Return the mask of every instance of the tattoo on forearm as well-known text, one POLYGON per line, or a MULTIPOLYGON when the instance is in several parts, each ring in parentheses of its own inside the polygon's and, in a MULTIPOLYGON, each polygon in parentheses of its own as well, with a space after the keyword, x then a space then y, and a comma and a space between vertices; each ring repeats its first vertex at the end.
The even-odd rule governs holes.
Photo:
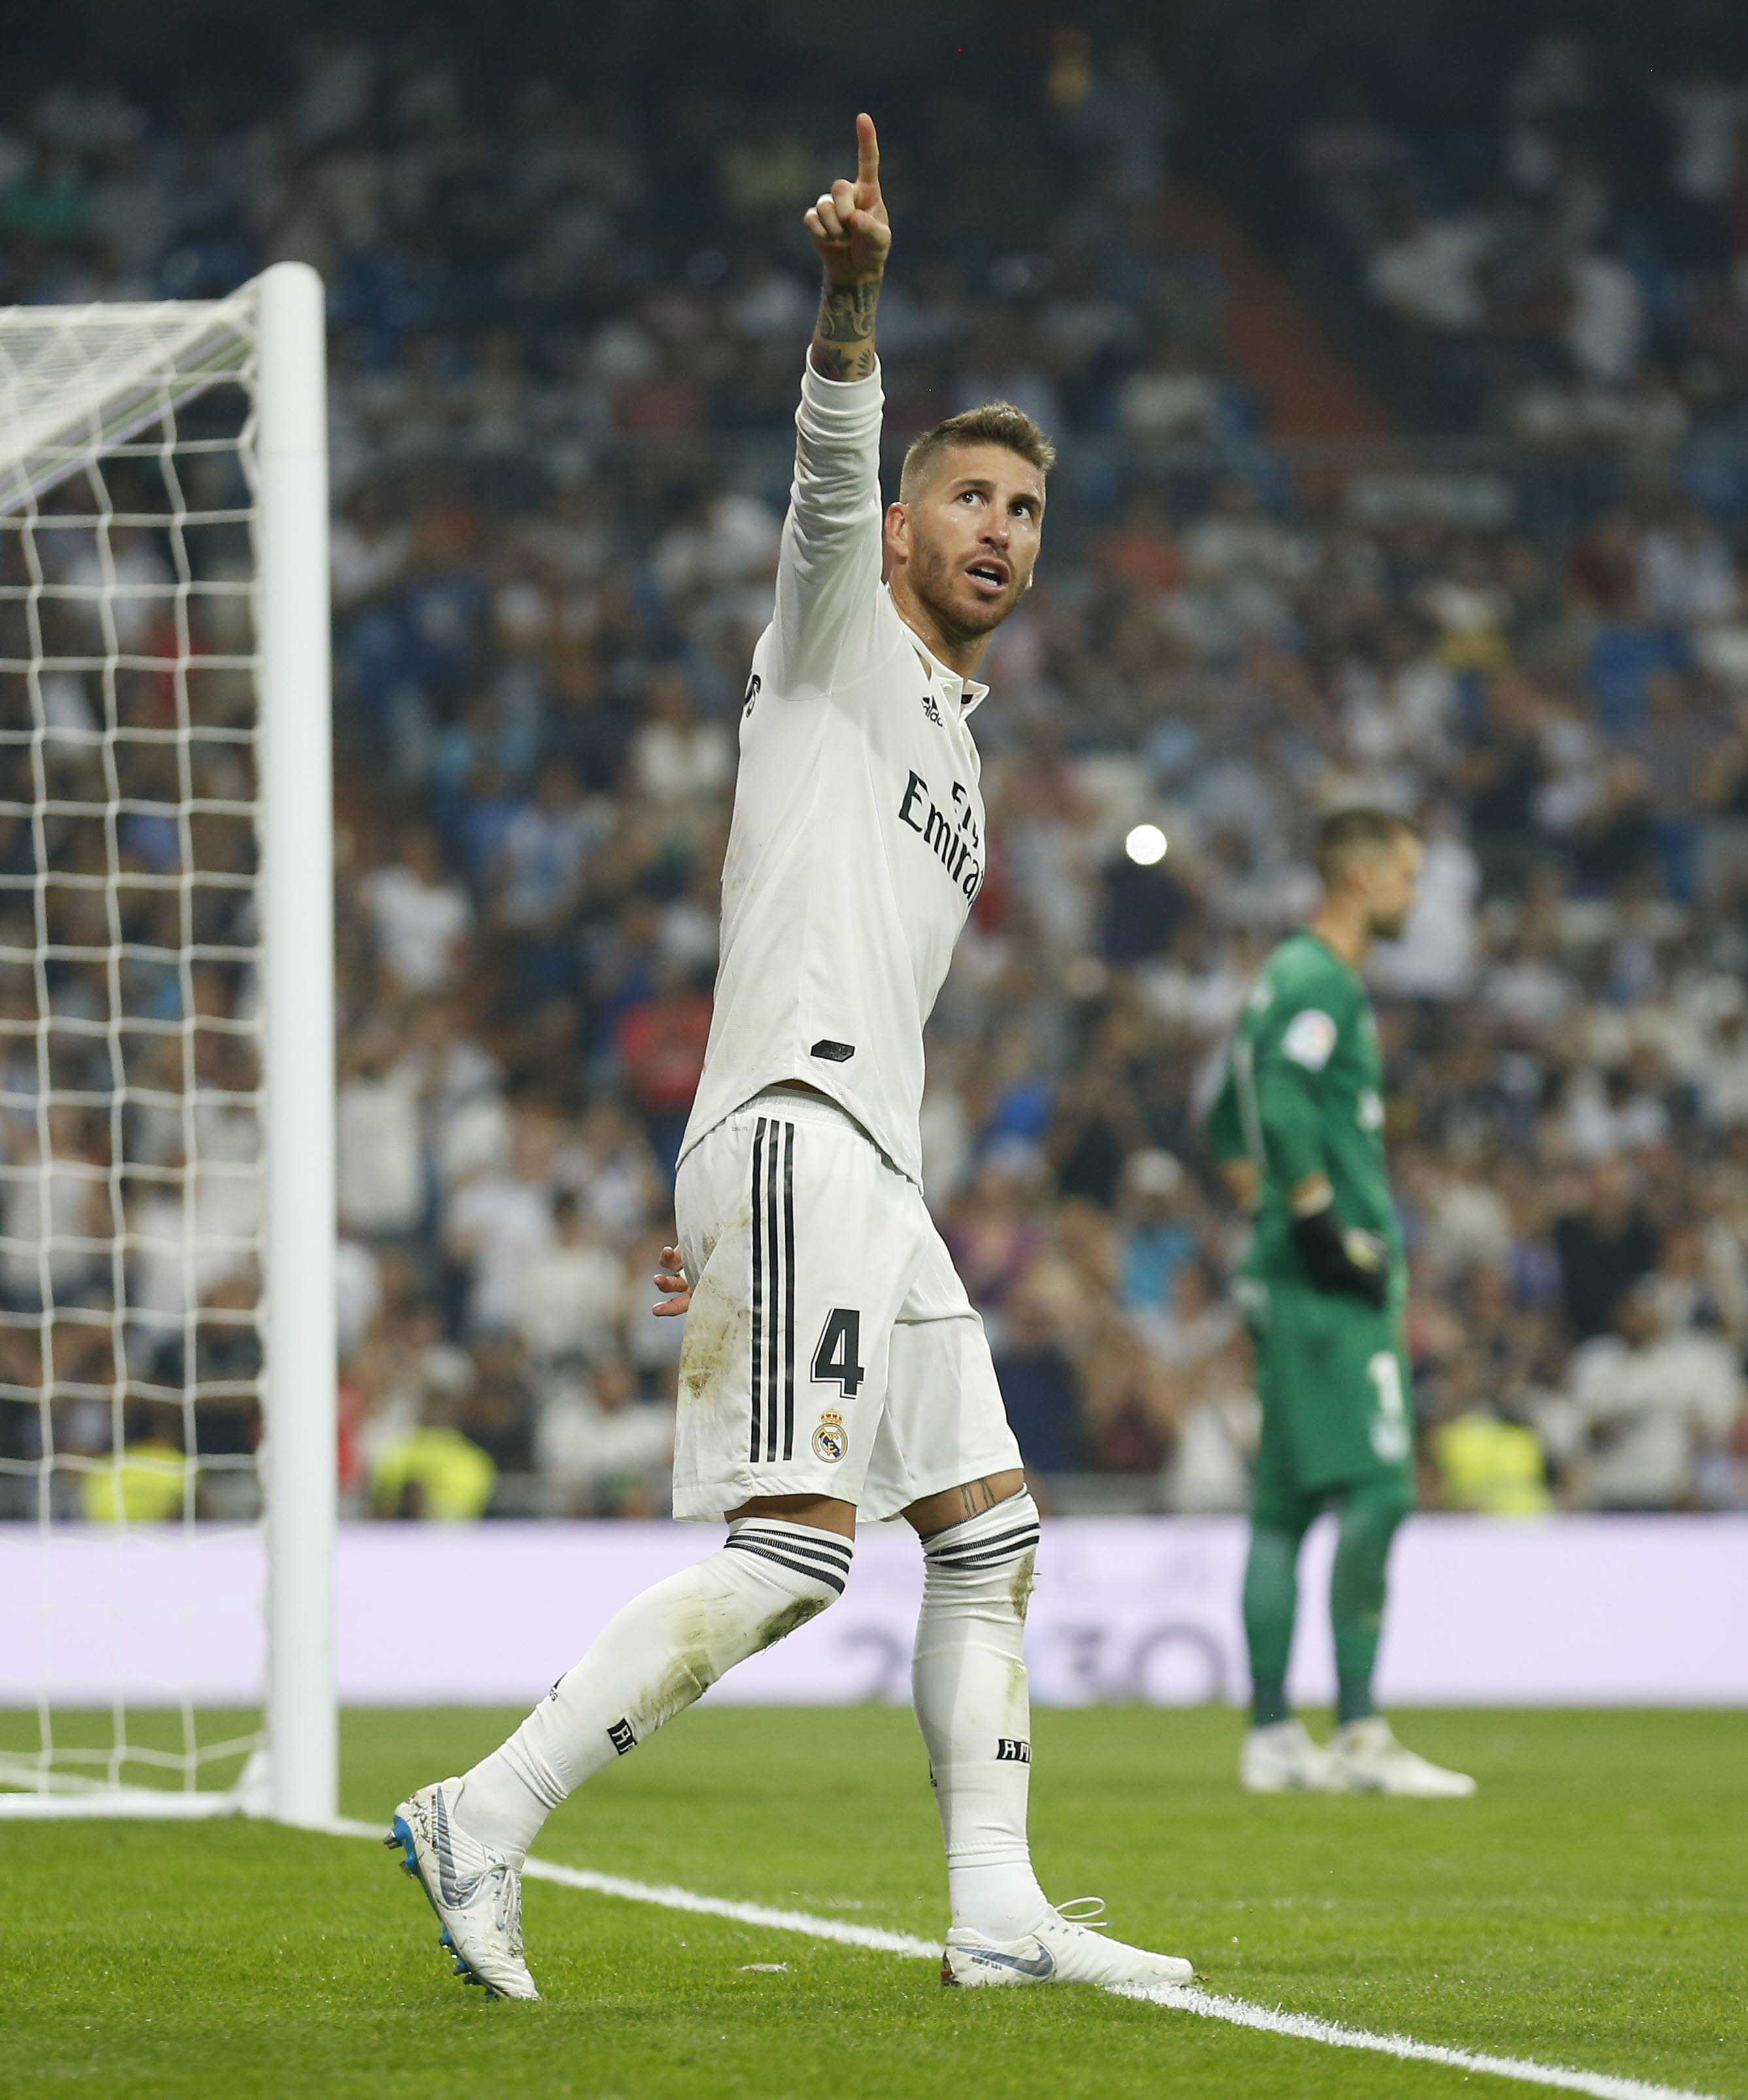
POLYGON ((863 379, 873 371, 875 359, 875 315, 881 288, 877 281, 840 286, 828 280, 823 289, 810 352, 812 364, 823 377, 841 382, 863 379))

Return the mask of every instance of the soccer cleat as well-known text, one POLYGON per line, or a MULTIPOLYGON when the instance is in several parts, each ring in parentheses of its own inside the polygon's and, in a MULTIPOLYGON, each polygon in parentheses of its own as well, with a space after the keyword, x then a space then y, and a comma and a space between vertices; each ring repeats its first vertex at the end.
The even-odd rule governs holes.
POLYGON ((540 1995, 525 1962, 521 1926, 521 1872, 507 1859, 453 1828, 449 1799, 459 1783, 452 1779, 419 1789, 396 1808, 385 1845, 401 1849, 403 1870, 419 1882, 443 1927, 439 1943, 453 1956, 454 1973, 468 1983, 484 1985, 488 1996, 536 2001, 540 1995))
POLYGON ((1188 1983, 1194 1974, 1189 1961, 1145 1951, 1100 1936, 1105 1929, 1097 1915, 1104 1906, 1099 1899, 1086 1899, 1070 1907, 1083 1912, 1070 1917, 1062 1909, 1051 1909, 1032 1934, 1014 1942, 995 1941, 968 1927, 954 1926, 947 1935, 940 1975, 943 1985, 985 1987, 1058 1982, 1086 1983, 1105 1988, 1141 1988, 1188 1983))
POLYGON ((1344 1724, 1331 1739, 1328 1754, 1331 1790, 1427 1798, 1461 1798, 1474 1795, 1477 1783, 1469 1776, 1440 1767, 1400 1745, 1384 1718, 1373 1716, 1344 1724))
POLYGON ((1331 1754, 1313 1741, 1300 1721, 1290 1719, 1247 1731, 1242 1745, 1239 1772, 1243 1789, 1256 1793, 1330 1790, 1334 1784, 1331 1754))

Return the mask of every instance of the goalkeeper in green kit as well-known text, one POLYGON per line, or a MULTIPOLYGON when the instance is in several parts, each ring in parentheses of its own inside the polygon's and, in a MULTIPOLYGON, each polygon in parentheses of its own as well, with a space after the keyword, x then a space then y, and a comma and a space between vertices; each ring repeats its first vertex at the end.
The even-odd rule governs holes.
POLYGON ((1256 1221, 1239 1286, 1251 1335, 1263 1418, 1243 1603, 1253 1683, 1253 1718, 1240 1761, 1243 1785, 1256 1793, 1306 1789, 1447 1797, 1472 1794, 1474 1780, 1434 1766, 1400 1745, 1372 1703, 1371 1688, 1393 1537, 1415 1504, 1414 1430, 1402 1330, 1406 1272, 1386 1172, 1379 1046, 1360 967, 1375 939, 1397 938, 1415 901, 1422 849, 1413 826, 1393 813, 1359 808, 1331 815, 1320 827, 1315 857, 1326 895, 1316 918, 1280 943, 1265 964, 1235 1026, 1223 1084, 1209 1118, 1209 1140, 1233 1193, 1256 1221), (1307 1529, 1323 1509, 1340 1513, 1331 1602, 1339 1684, 1338 1729, 1326 1749, 1316 1745, 1287 1705, 1285 1686, 1296 1608, 1298 1554, 1307 1529))

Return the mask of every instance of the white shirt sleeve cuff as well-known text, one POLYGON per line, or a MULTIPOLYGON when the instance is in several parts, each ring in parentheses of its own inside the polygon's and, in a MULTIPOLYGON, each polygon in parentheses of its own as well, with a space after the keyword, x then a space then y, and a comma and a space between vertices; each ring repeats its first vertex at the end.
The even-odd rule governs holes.
POLYGON ((840 382, 824 377, 814 367, 810 352, 805 359, 801 399, 810 404, 839 410, 878 403, 881 399, 881 370, 877 357, 872 372, 863 378, 840 382))

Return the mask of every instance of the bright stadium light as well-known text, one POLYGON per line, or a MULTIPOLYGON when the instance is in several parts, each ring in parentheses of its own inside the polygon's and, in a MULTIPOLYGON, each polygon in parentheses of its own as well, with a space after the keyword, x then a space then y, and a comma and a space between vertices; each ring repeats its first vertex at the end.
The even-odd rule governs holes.
POLYGON ((1154 823, 1141 823, 1131 829, 1125 838, 1125 851, 1131 860, 1141 866, 1154 866, 1163 858, 1168 849, 1168 840, 1163 831, 1154 823))

